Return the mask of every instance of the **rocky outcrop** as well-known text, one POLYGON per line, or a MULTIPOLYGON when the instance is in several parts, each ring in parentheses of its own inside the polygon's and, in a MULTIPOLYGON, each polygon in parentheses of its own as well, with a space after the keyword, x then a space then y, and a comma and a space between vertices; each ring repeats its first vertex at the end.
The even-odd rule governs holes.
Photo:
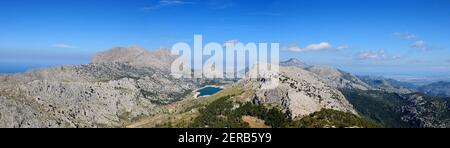
MULTIPOLYGON (((257 104, 266 104, 278 106, 291 115, 292 119, 303 117, 312 113, 320 111, 322 109, 332 109, 345 112, 350 112, 356 114, 356 112, 351 104, 344 97, 341 92, 329 86, 313 73, 304 70, 296 67, 280 67, 280 73, 267 74, 271 77, 269 78, 251 79, 247 78, 240 81, 237 86, 245 90, 253 92, 254 96, 253 100, 247 100, 252 101, 257 104), (274 82, 278 83, 274 89, 264 89, 265 85, 274 82)), ((251 71, 257 70, 254 67, 251 71)))
POLYGON ((450 128, 450 115, 449 113, 450 105, 448 101, 440 98, 432 98, 418 94, 410 94, 402 97, 407 103, 407 105, 401 107, 401 112, 404 113, 402 120, 409 123, 417 125, 422 128, 450 128))

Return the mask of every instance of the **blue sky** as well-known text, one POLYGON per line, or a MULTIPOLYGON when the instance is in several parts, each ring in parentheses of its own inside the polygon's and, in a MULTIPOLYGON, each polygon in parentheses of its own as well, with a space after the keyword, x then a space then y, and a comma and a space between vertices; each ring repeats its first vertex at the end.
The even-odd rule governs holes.
POLYGON ((169 47, 174 43, 181 41, 191 42, 194 34, 202 34, 205 41, 224 42, 230 40, 238 40, 242 42, 280 42, 283 49, 281 59, 298 58, 310 64, 328 65, 358 74, 369 74, 412 79, 423 78, 432 79, 450 79, 450 8, 450 0, 250 0, 107 0, 2 0, 0 4, 0 72, 13 72, 22 71, 28 68, 68 64, 89 63, 89 59, 94 53, 118 46, 138 45, 150 49, 155 49, 162 46, 169 47))

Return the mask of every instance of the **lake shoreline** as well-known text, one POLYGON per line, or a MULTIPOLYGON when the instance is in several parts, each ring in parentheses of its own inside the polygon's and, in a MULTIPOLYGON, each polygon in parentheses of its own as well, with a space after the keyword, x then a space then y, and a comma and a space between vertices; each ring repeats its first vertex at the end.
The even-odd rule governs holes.
POLYGON ((223 90, 225 89, 225 86, 211 85, 208 85, 204 86, 200 88, 194 90, 191 92, 195 93, 194 96, 194 98, 207 97, 211 96, 212 95, 208 95, 200 96, 201 94, 199 91, 203 89, 210 88, 217 88, 223 90))

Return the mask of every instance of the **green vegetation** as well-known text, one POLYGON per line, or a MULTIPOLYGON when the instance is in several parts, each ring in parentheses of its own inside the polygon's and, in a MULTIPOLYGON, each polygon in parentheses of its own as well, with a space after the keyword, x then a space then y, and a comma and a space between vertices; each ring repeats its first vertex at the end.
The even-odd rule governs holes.
POLYGON ((200 115, 196 118, 191 126, 194 127, 224 128, 250 128, 249 124, 242 120, 242 116, 254 116, 265 121, 267 125, 269 125, 274 128, 278 128, 287 127, 289 121, 286 115, 281 111, 275 108, 271 109, 267 109, 263 106, 259 106, 248 103, 244 104, 236 103, 240 107, 233 109, 234 105, 234 102, 230 101, 231 96, 227 96, 219 99, 206 106, 205 108, 200 109, 200 115))
POLYGON ((317 112, 310 115, 301 119, 302 120, 292 122, 290 127, 301 128, 353 128, 351 127, 358 128, 380 128, 384 127, 370 120, 363 118, 358 117, 358 116, 351 113, 347 113, 333 110, 329 109, 323 109, 319 112, 317 112))
POLYGON ((227 100, 231 97, 229 96, 225 97, 223 97, 213 102, 204 108, 203 108, 199 110, 200 114, 194 121, 194 122, 191 127, 199 127, 220 128, 248 128, 249 126, 248 124, 241 120, 233 110, 232 111, 233 106, 232 102, 231 102, 227 100))
POLYGON ((276 107, 270 109, 264 106, 256 105, 249 103, 242 104, 230 101, 233 96, 227 96, 219 99, 199 110, 199 116, 195 119, 191 125, 191 127, 202 128, 206 127, 209 128, 250 128, 249 124, 242 120, 242 116, 253 116, 265 121, 265 124, 270 126, 273 128, 317 128, 334 127, 339 128, 352 127, 375 128, 383 127, 369 120, 361 118, 350 113, 346 113, 332 110, 323 110, 313 114, 298 121, 291 121, 287 113, 284 113, 276 107))
POLYGON ((407 105, 405 100, 401 99, 398 95, 392 93, 388 93, 381 91, 372 91, 350 90, 341 90, 341 91, 360 114, 377 122, 387 127, 391 128, 395 127, 400 128, 413 128, 418 126, 402 121, 403 112, 401 114, 401 106, 407 105))
POLYGON ((390 128, 418 128, 423 126, 421 122, 416 120, 411 120, 407 121, 401 120, 405 117, 414 116, 427 119, 433 123, 440 124, 441 121, 446 121, 446 119, 450 118, 450 103, 445 98, 435 97, 431 97, 423 94, 417 93, 401 95, 399 94, 373 90, 369 91, 355 90, 341 90, 341 91, 360 114, 390 128), (411 106, 418 109, 414 114, 404 109, 411 106), (414 96, 422 97, 422 99, 418 99, 414 96))

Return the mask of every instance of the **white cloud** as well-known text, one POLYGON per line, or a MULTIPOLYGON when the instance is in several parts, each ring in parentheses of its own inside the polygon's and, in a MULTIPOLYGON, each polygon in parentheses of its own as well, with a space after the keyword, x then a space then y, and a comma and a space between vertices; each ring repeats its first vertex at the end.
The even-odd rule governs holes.
POLYGON ((161 0, 160 3, 160 4, 171 5, 176 5, 189 4, 193 4, 193 2, 189 2, 180 0, 161 0))
POLYGON ((71 45, 65 44, 55 44, 51 46, 55 48, 61 48, 70 49, 77 48, 71 45))
POLYGON ((234 40, 229 40, 224 43, 223 46, 225 49, 227 45, 231 45, 234 46, 239 43, 240 43, 240 41, 236 39, 232 39, 234 40))
POLYGON ((151 10, 159 9, 164 7, 180 5, 192 4, 196 4, 193 2, 181 0, 159 0, 157 4, 150 6, 142 8, 142 10, 148 11, 151 10))
POLYGON ((381 50, 377 51, 363 51, 358 53, 358 57, 362 59, 374 59, 385 58, 386 56, 385 52, 384 50, 381 50))
POLYGON ((339 46, 335 49, 340 50, 344 50, 350 48, 350 46, 346 45, 341 45, 343 46, 339 46))
POLYGON ((414 42, 411 46, 413 48, 415 48, 425 51, 429 50, 430 48, 425 41, 421 40, 418 40, 414 42))
POLYGON ((302 48, 296 45, 291 45, 285 48, 287 51, 298 52, 302 52, 315 51, 319 51, 328 49, 332 49, 333 47, 330 43, 326 42, 322 42, 318 44, 311 44, 307 46, 304 48, 302 48))
POLYGON ((365 50, 367 51, 362 51, 357 54, 358 58, 358 59, 369 60, 392 60, 399 59, 402 57, 398 56, 393 56, 387 55, 385 51, 383 50, 374 51, 370 50, 365 50))
POLYGON ((418 47, 426 45, 425 41, 421 40, 417 40, 413 45, 413 47, 418 47))

